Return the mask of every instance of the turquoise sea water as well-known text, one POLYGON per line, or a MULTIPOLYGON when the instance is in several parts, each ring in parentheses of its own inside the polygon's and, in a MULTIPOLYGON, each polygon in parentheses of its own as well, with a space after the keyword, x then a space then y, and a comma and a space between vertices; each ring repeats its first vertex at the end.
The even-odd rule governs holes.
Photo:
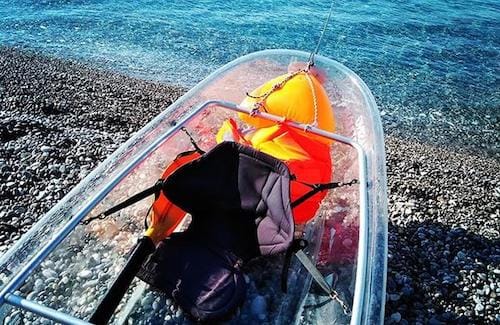
MULTIPOLYGON (((277 0, 185 1, 64 0, 44 1, 14 1, 0 0, 0 44, 39 50, 45 53, 66 58, 74 58, 142 78, 158 80, 190 86, 226 62, 253 51, 269 48, 289 48, 309 51, 313 48, 330 5, 329 1, 277 0)), ((447 115, 454 110, 465 116, 469 112, 489 118, 500 110, 500 2, 493 0, 448 0, 366 1, 346 0, 335 1, 333 18, 320 50, 321 54, 340 61, 360 75, 373 91, 382 110, 390 115, 413 118, 429 111, 447 115)))

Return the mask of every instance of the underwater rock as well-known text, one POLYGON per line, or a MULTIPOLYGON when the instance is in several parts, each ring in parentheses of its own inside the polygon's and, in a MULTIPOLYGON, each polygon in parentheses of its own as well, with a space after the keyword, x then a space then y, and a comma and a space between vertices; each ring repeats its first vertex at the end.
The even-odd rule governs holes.
POLYGON ((266 319, 267 311, 267 303, 264 297, 260 295, 256 295, 253 299, 251 303, 251 309, 252 315, 260 321, 264 321, 266 319))

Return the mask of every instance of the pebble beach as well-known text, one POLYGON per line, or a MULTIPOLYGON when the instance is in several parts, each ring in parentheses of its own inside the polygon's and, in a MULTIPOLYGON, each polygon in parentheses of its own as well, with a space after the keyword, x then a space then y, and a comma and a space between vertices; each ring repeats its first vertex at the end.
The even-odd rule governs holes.
MULTIPOLYGON (((438 124, 423 136, 411 125, 400 124, 389 116, 383 118, 385 133, 388 180, 389 222, 389 248, 386 317, 387 324, 420 324, 475 323, 500 324, 500 162, 498 148, 500 130, 498 110, 493 109, 483 129, 494 130, 483 137, 477 132, 471 131, 467 146, 459 146, 465 136, 459 126, 446 129, 459 141, 452 144, 441 139, 438 124), (478 143, 482 139, 496 148, 478 143)), ((4 252, 44 214, 93 169, 122 143, 187 90, 181 87, 137 79, 80 64, 3 46, 0 52, 0 254, 4 252)))

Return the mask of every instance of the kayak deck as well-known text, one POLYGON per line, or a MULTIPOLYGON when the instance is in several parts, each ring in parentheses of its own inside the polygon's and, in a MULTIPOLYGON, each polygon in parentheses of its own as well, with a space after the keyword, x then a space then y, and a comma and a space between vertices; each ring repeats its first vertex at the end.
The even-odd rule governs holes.
MULTIPOLYGON (((27 309, 63 322, 77 322, 76 318, 87 319, 124 263, 126 254, 134 244, 142 230, 143 219, 152 201, 137 204, 101 221, 82 226, 79 221, 88 216, 95 215, 155 182, 166 165, 180 152, 192 149, 189 139, 179 128, 186 127, 204 150, 215 146, 214 135, 224 119, 236 116, 233 110, 221 110, 221 106, 232 106, 229 102, 240 102, 247 92, 274 76, 284 73, 290 61, 307 59, 308 53, 286 50, 259 52, 243 57, 224 66, 194 88, 139 132, 93 172, 44 217, 10 250, 0 260, 3 305, 1 312, 4 321, 19 322, 38 319, 37 315, 12 307, 22 305, 27 309), (200 104, 215 98, 228 102, 211 102, 200 104)), ((318 56, 316 65, 326 71, 328 80, 326 88, 335 111, 340 139, 358 146, 358 151, 337 142, 332 145, 333 181, 351 181, 365 169, 367 180, 359 185, 331 191, 324 200, 316 218, 303 229, 310 244, 308 254, 325 274, 336 273, 336 289, 352 308, 352 316, 345 315, 337 302, 330 301, 310 287, 311 278, 295 260, 290 273, 288 294, 281 293, 279 288, 282 258, 262 258, 248 266, 247 274, 250 285, 247 302, 233 322, 238 323, 256 320, 271 323, 379 323, 383 320, 387 247, 385 169, 381 126, 374 101, 366 85, 353 73, 338 63, 318 56), (366 155, 366 165, 356 157, 366 155), (365 198, 366 206, 359 205, 365 198)), ((113 320, 118 323, 188 322, 171 300, 136 281, 113 320)))

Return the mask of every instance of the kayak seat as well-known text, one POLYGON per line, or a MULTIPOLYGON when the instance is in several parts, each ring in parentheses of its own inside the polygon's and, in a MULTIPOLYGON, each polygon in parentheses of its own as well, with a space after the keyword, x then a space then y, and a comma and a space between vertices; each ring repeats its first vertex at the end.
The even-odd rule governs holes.
POLYGON ((169 238, 163 240, 143 265, 137 276, 153 287, 170 295, 184 311, 197 321, 207 322, 228 319, 244 301, 247 288, 241 268, 243 264, 256 257, 276 254, 287 251, 292 241, 294 233, 294 225, 290 200, 290 175, 287 166, 280 160, 247 146, 233 142, 222 142, 204 155, 180 167, 163 182, 162 193, 174 204, 192 215, 192 222, 185 232, 172 234, 169 238))

